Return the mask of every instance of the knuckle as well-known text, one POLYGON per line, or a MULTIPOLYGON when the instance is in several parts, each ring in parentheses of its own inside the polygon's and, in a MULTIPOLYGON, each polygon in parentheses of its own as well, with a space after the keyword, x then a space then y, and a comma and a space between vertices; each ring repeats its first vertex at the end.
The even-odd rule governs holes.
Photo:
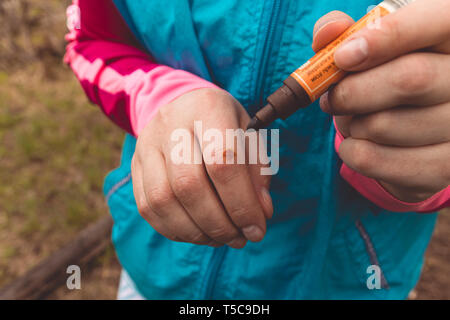
POLYGON ((175 199, 175 197, 170 188, 171 187, 163 187, 159 186, 153 188, 148 192, 147 197, 148 203, 151 209, 152 209, 157 213, 165 210, 175 199))
POLYGON ((223 163, 214 163, 210 165, 208 170, 210 175, 212 179, 220 183, 225 184, 226 184, 233 180, 239 173, 237 169, 236 171, 236 165, 234 165, 223 163))
POLYGON ((397 76, 393 77, 394 87, 398 90, 401 97, 406 99, 420 96, 428 92, 435 76, 434 68, 427 57, 421 54, 406 56, 401 62, 399 69, 396 73, 397 76))
POLYGON ((384 138, 388 129, 390 126, 390 115, 386 112, 380 112, 367 117, 363 124, 366 129, 368 133, 368 137, 369 139, 377 141, 384 138))
POLYGON ((193 196, 198 193, 199 190, 201 190, 201 183, 199 178, 193 175, 180 175, 174 179, 172 186, 174 194, 181 200, 188 201, 192 200, 193 196))
POLYGON ((374 156, 372 149, 365 143, 355 142, 351 148, 350 153, 351 161, 353 169, 361 173, 369 172, 373 166, 374 156))
POLYGON ((351 111, 350 102, 351 81, 350 77, 347 79, 345 79, 331 90, 329 94, 329 100, 332 111, 339 113, 345 113, 351 111))
POLYGON ((230 216, 231 216, 233 221, 238 225, 238 227, 245 225, 250 224, 250 221, 255 218, 255 213, 253 209, 248 207, 249 206, 241 206, 231 209, 229 212, 230 216))

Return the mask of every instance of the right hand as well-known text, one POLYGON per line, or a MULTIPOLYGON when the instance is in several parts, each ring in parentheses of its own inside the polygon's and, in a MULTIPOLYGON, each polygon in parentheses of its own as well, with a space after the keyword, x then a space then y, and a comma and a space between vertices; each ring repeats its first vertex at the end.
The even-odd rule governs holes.
MULTIPOLYGON (((245 129, 250 119, 244 108, 228 93, 219 89, 197 89, 181 96, 170 103, 160 108, 157 114, 139 134, 131 168, 134 193, 139 212, 157 232, 171 240, 218 247, 226 244, 234 248, 243 248, 249 240, 255 242, 262 240, 266 231, 266 220, 272 216, 273 212, 272 202, 268 190, 271 176, 260 176, 260 165, 235 164, 209 164, 205 161, 201 164, 175 164, 171 159, 171 154, 174 143, 171 139, 172 132, 177 129, 187 129, 191 136, 191 144, 203 138, 194 136, 194 121, 202 121, 203 132, 212 127, 222 132, 225 141, 225 129, 245 129)), ((235 150, 217 150, 214 155, 223 158, 230 153, 236 155, 235 150)))

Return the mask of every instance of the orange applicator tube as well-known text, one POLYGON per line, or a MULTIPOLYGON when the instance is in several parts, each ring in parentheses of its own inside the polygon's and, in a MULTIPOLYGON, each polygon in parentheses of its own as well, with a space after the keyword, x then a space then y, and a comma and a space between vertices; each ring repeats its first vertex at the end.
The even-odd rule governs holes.
POLYGON ((331 85, 335 84, 345 77, 346 72, 337 67, 334 60, 334 54, 339 45, 356 32, 368 26, 376 25, 378 19, 391 13, 415 1, 416 0, 385 0, 373 9, 366 15, 348 29, 336 39, 321 50, 307 62, 295 71, 283 82, 283 86, 270 95, 267 100, 268 104, 257 112, 248 125, 248 129, 253 129, 257 130, 266 127, 278 118, 285 119, 287 118, 299 109, 307 107, 315 101, 328 90, 331 85))

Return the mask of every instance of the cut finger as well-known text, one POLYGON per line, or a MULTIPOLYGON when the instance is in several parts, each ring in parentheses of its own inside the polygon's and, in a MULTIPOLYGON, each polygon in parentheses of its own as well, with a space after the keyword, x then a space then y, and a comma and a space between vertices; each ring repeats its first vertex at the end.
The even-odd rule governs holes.
MULTIPOLYGON (((182 163, 175 163, 170 156, 165 157, 166 162, 167 174, 171 188, 180 203, 184 208, 192 219, 201 230, 212 239, 221 243, 228 244, 232 247, 236 248, 240 248, 244 247, 247 241, 242 235, 226 213, 219 198, 214 190, 212 185, 202 164, 196 164, 191 161, 186 161, 182 163)), ((186 137, 186 141, 191 141, 190 145, 186 145, 185 148, 190 148, 192 153, 199 149, 197 142, 192 135, 186 137)), ((172 147, 168 145, 165 151, 166 155, 170 155, 172 147)))
POLYGON ((231 146, 227 146, 225 141, 221 140, 220 137, 227 137, 227 128, 230 136, 236 133, 240 142, 245 136, 244 130, 234 131, 240 128, 238 121, 235 117, 222 115, 221 122, 216 119, 206 119, 204 126, 205 132, 209 132, 210 136, 205 135, 203 138, 202 151, 205 164, 206 170, 223 204, 226 211, 235 225, 239 228, 248 240, 255 242, 262 240, 266 231, 266 222, 265 215, 251 178, 249 170, 245 162, 245 148, 244 143, 237 143, 236 147, 231 146), (243 164, 241 161, 243 156, 243 164))

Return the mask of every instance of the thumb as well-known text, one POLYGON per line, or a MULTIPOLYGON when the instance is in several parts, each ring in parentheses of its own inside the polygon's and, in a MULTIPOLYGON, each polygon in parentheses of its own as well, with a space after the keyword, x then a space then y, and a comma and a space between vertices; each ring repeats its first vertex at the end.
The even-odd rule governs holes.
POLYGON ((346 14, 340 11, 332 11, 319 19, 316 23, 314 27, 313 36, 313 40, 312 49, 317 52, 335 39, 353 24, 354 20, 346 14))

